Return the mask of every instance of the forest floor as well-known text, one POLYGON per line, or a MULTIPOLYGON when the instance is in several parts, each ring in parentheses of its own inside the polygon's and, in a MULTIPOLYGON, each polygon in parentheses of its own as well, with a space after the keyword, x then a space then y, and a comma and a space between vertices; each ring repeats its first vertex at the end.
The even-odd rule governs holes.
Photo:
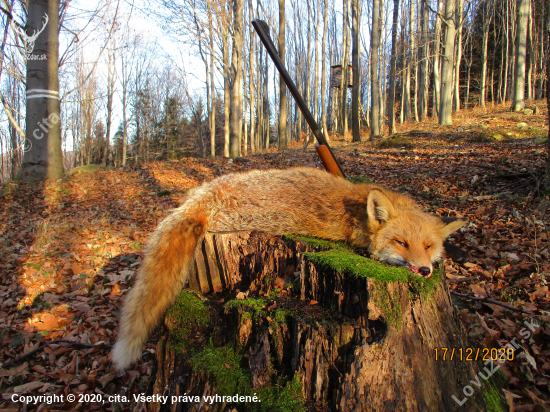
MULTIPOLYGON (((153 356, 146 357, 124 375, 118 376, 110 364, 108 346, 114 343, 122 296, 142 260, 144 245, 160 220, 184 199, 187 190, 223 174, 255 169, 296 167, 319 161, 311 145, 304 153, 298 141, 287 153, 270 152, 245 157, 249 161, 237 162, 222 158, 208 159, 186 158, 175 161, 159 161, 132 167, 104 169, 83 168, 60 181, 41 184, 14 182, 0 188, 0 363, 0 408, 18 408, 10 400, 13 393, 40 395, 46 394, 145 393, 154 366, 153 356), (80 342, 80 346, 58 342, 38 351, 10 367, 9 362, 54 339, 80 342)), ((523 310, 519 312, 481 301, 461 300, 461 318, 473 342, 482 347, 503 346, 514 339, 522 346, 514 360, 500 367, 508 380, 507 403, 517 411, 541 411, 550 408, 550 264, 549 233, 550 199, 539 192, 539 182, 548 154, 545 143, 548 127, 545 102, 539 101, 537 112, 530 115, 511 113, 507 105, 463 111, 454 116, 454 126, 440 127, 433 119, 397 126, 400 133, 396 138, 356 144, 333 136, 331 143, 348 176, 366 176, 374 182, 408 194, 428 210, 443 216, 466 216, 469 220, 468 227, 454 235, 453 242, 470 254, 464 263, 445 261, 450 289, 479 298, 489 298, 523 310)), ((129 410, 130 404, 79 404, 78 399, 54 406, 60 410, 129 410)), ((23 410, 49 410, 50 406, 38 403, 23 410)), ((148 352, 154 353, 155 344, 148 345, 148 352)))

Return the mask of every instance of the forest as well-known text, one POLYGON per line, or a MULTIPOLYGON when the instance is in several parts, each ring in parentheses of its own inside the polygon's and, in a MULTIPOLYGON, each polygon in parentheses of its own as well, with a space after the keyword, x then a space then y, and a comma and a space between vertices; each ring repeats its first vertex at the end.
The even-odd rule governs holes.
MULTIPOLYGON (((550 407, 550 158, 549 154, 550 2, 538 0, 178 0, 1 0, 2 42, 0 53, 0 325, 0 411, 137 411, 204 410, 211 396, 240 394, 248 401, 213 401, 212 411, 430 411, 434 410, 545 411, 550 407), (460 220, 465 224, 449 236, 433 279, 420 278, 406 269, 389 267, 402 275, 394 283, 359 274, 378 257, 338 242, 254 232, 207 234, 196 250, 187 287, 143 348, 140 359, 122 372, 114 367, 111 351, 119 335, 124 304, 144 266, 155 228, 189 197, 189 191, 222 176, 245 172, 323 166, 314 147, 315 135, 251 24, 263 20, 277 52, 347 178, 353 184, 373 183, 410 197, 425 212, 449 221, 460 220), (494 369, 474 354, 490 354, 503 351, 507 358, 494 369), (328 255, 349 258, 346 264, 318 263, 328 255), (445 358, 456 351, 462 358, 445 358)), ((296 198, 308 197, 313 188, 305 186, 296 198)), ((279 198, 272 200, 274 210, 284 206, 279 198)))
MULTIPOLYGON (((118 166, 187 155, 236 157, 275 148, 281 150, 312 135, 253 29, 250 21, 260 18, 267 22, 281 57, 313 115, 329 139, 332 134, 357 141, 394 135, 405 122, 419 122, 429 117, 444 125, 452 125, 452 114, 468 108, 507 103, 516 111, 526 110, 525 102, 546 97, 546 10, 543 1, 516 2, 503 0, 439 2, 418 1, 370 2, 289 1, 269 2, 191 1, 158 1, 132 7, 113 1, 101 2, 91 11, 69 2, 61 4, 59 22, 59 87, 61 119, 59 137, 66 169, 92 163, 118 166), (148 21, 172 41, 165 51, 151 34, 134 26, 148 21), (193 56, 192 67, 185 67, 183 51, 193 56)), ((26 44, 21 35, 21 21, 12 23, 8 15, 24 15, 26 5, 5 3, 3 46, 1 52, 3 115, 1 141, 3 181, 17 176, 25 151, 25 78, 26 44)), ((41 28, 44 16, 36 16, 36 32, 41 28)))

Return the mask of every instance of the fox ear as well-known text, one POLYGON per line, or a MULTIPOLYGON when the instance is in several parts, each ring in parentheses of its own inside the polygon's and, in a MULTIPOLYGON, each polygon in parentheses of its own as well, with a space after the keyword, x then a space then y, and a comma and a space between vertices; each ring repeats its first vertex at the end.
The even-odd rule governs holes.
POLYGON ((387 196, 380 190, 376 189, 371 189, 368 194, 367 201, 367 213, 369 222, 377 224, 388 221, 396 215, 394 208, 391 202, 387 196))
POLYGON ((468 221, 466 218, 454 217, 442 217, 441 220, 446 225, 441 229, 442 237, 445 239, 452 233, 464 226, 468 221))

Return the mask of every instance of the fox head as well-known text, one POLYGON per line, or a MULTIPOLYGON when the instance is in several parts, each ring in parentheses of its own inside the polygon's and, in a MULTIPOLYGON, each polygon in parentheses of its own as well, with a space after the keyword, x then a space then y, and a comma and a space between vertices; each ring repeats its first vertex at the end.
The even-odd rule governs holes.
POLYGON ((370 236, 369 251, 380 260, 395 266, 403 266, 422 276, 430 277, 433 271, 433 263, 442 258, 444 240, 452 233, 466 224, 467 218, 441 218, 421 211, 411 199, 393 192, 384 192, 378 189, 371 189, 367 198, 367 225, 370 236))

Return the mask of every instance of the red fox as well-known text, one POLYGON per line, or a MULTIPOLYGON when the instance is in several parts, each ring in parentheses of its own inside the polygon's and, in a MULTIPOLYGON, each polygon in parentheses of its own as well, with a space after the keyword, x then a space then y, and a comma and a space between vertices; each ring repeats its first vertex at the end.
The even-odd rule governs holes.
POLYGON ((352 245, 366 248, 379 259, 393 265, 404 266, 420 275, 429 277, 432 273, 432 263, 442 258, 443 240, 466 223, 466 219, 448 221, 424 212, 408 197, 372 184, 355 184, 315 168, 296 168, 283 170, 254 171, 223 176, 189 191, 186 201, 160 224, 149 240, 143 264, 138 273, 137 278, 124 303, 117 340, 111 356, 118 370, 124 370, 141 356, 143 346, 160 321, 166 309, 171 305, 186 282, 196 247, 207 232, 261 231, 274 235, 295 234, 347 242, 352 245))

